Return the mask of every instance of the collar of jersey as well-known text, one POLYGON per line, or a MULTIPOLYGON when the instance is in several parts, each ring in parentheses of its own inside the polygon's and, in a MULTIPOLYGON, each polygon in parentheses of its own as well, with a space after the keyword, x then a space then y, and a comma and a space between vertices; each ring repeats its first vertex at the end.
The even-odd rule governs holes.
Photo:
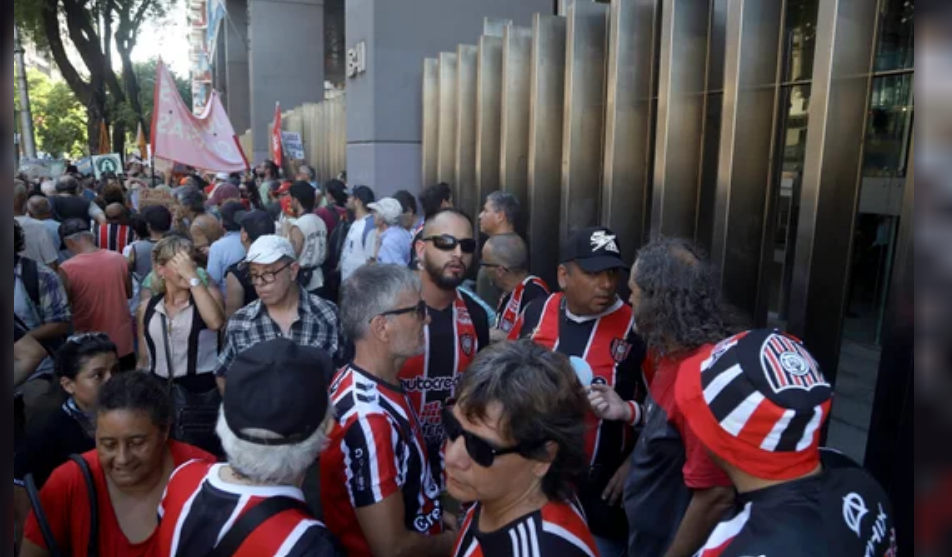
POLYGON ((620 298, 616 298, 616 302, 609 309, 602 313, 594 316, 576 316, 569 310, 566 303, 565 314, 566 318, 578 324, 585 324, 597 320, 614 313, 622 307, 624 303, 620 298))
POLYGON ((221 471, 227 465, 223 464, 217 464, 210 469, 206 479, 210 486, 222 492, 234 495, 263 498, 282 497, 287 497, 304 502, 305 498, 303 492, 298 488, 287 486, 251 486, 231 484, 223 481, 220 477, 221 471))

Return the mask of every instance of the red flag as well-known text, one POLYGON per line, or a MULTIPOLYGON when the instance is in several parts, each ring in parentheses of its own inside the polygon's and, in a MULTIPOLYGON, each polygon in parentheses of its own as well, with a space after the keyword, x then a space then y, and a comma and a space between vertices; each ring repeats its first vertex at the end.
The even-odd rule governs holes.
POLYGON ((248 164, 232 125, 217 93, 213 92, 203 114, 196 117, 182 100, 174 81, 166 66, 160 61, 158 65, 152 128, 152 154, 156 157, 203 170, 218 172, 239 172, 249 169, 248 164))
POLYGON ((276 110, 274 122, 274 126, 272 130, 272 148, 271 146, 273 160, 277 166, 281 167, 283 163, 283 151, 282 128, 282 118, 280 105, 279 101, 276 105, 276 110))

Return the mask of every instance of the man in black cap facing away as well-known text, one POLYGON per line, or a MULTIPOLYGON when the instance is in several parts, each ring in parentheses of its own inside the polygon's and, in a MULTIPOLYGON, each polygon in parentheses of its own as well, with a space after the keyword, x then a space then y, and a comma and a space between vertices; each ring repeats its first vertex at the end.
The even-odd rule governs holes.
POLYGON ((600 407, 607 391, 615 391, 626 402, 616 420, 601 420, 591 411, 587 418, 586 452, 591 464, 587 480, 579 489, 579 495, 602 557, 623 557, 627 552, 627 519, 620 503, 629 468, 628 457, 633 449, 635 438, 634 428, 642 422, 642 410, 636 399, 641 399, 645 393, 640 369, 645 356, 645 345, 632 329, 632 309, 619 298, 617 291, 622 272, 628 270, 621 257, 617 236, 607 228, 590 228, 578 232, 565 244, 558 273, 562 293, 538 300, 529 305, 510 333, 510 340, 528 338, 545 347, 570 357, 584 387, 589 390, 592 407, 600 407))
POLYGON ((237 557, 256 557, 264 555, 284 555, 322 557, 339 557, 336 544, 323 524, 315 520, 306 505, 301 487, 306 473, 326 446, 328 432, 333 421, 325 377, 333 373, 334 365, 329 355, 317 349, 298 345, 288 340, 278 339, 257 345, 239 355, 230 368, 229 381, 217 429, 228 459, 227 464, 213 464, 197 461, 184 465, 174 473, 160 507, 159 555, 227 555, 237 557))

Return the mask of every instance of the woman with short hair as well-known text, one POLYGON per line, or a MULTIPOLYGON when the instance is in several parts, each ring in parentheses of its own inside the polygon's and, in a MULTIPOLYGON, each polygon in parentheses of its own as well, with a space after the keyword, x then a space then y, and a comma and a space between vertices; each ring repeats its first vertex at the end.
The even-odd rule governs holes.
POLYGON ((575 488, 586 469, 584 445, 585 417, 588 410, 587 395, 568 360, 529 341, 497 344, 479 354, 462 378, 457 400, 448 402, 443 413, 443 424, 446 431, 445 464, 448 492, 457 501, 475 502, 462 523, 454 556, 481 554, 496 557, 536 556, 553 557, 595 557, 598 550, 575 497, 575 488))
MULTIPOLYGON (((38 496, 53 539, 59 550, 74 557, 87 557, 91 539, 97 547, 99 557, 150 557, 154 552, 158 505, 173 470, 192 459, 214 461, 214 457, 198 448, 168 440, 172 419, 172 406, 163 385, 143 373, 124 373, 110 380, 100 391, 96 413, 96 449, 81 456, 89 470, 98 506, 98 531, 93 533, 90 499, 84 472, 76 462, 69 462, 55 470, 38 496)), ((51 552, 35 513, 28 518, 21 557, 47 557, 51 552)))

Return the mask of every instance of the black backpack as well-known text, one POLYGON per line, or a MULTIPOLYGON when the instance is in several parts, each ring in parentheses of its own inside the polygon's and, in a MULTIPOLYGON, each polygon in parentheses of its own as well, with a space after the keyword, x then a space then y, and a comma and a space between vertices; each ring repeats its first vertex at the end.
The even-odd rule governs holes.
POLYGON ((339 215, 337 224, 328 239, 328 255, 322 267, 325 279, 325 290, 331 299, 336 300, 341 283, 340 264, 342 255, 347 237, 351 228, 352 223, 347 212, 339 215))

